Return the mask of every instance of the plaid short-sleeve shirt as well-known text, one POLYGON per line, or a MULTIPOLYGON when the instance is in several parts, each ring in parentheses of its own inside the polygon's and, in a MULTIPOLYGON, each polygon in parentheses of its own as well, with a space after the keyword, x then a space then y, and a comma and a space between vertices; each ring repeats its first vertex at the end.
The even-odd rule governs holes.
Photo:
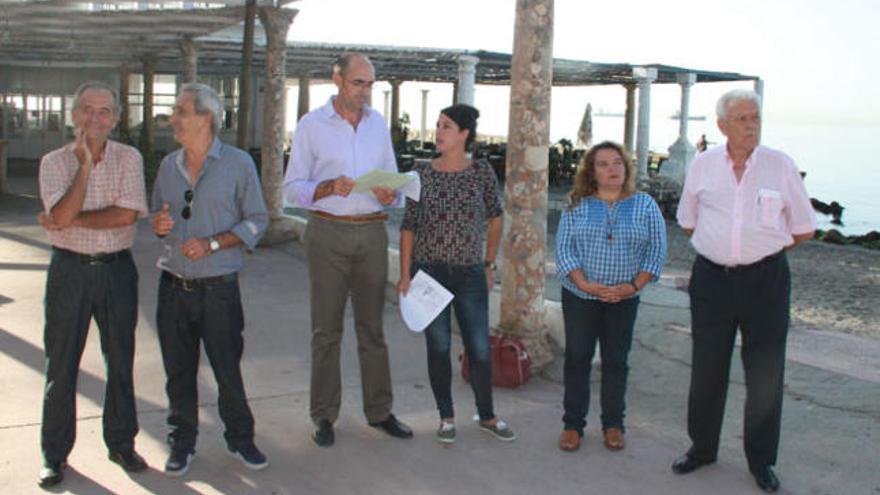
MULTIPOLYGON (((136 210, 141 218, 148 216, 141 155, 134 147, 108 140, 102 161, 97 164, 90 174, 82 211, 99 210, 113 206, 136 210)), ((107 253, 129 248, 133 245, 136 229, 134 225, 107 229, 94 229, 75 226, 48 232, 49 241, 54 246, 85 254, 107 253)), ((79 165, 73 150, 73 143, 46 154, 40 164, 39 175, 40 197, 47 214, 65 195, 75 179, 79 165)))

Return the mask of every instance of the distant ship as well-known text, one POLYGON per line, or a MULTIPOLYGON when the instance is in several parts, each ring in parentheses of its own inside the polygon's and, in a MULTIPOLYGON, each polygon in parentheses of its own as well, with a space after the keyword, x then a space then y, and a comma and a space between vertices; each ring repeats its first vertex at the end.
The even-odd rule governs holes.
MULTIPOLYGON (((689 121, 704 121, 706 120, 706 116, 702 115, 689 115, 688 118, 689 121)), ((676 113, 670 116, 670 119, 675 120, 680 120, 681 116, 680 111, 677 111, 676 113)))

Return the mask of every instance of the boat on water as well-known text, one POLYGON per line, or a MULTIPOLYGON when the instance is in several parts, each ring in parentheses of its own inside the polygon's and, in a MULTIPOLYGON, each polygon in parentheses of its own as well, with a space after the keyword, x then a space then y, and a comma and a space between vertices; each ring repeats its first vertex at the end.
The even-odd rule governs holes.
MULTIPOLYGON (((689 121, 704 121, 706 120, 706 116, 704 115, 689 115, 688 118, 689 121)), ((681 115, 679 110, 669 117, 669 118, 673 120, 681 120, 681 115)))

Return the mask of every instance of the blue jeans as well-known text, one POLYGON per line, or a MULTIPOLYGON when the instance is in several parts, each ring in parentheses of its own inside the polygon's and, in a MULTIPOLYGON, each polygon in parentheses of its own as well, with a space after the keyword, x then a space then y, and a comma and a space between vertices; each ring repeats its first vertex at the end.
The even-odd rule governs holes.
POLYGON ((597 340, 600 344, 601 362, 601 387, 600 394, 602 431, 615 427, 624 431, 625 399, 628 371, 628 358, 639 301, 637 297, 614 303, 583 299, 563 288, 562 293, 562 305, 566 339, 564 369, 564 429, 575 430, 583 435, 590 398, 590 370, 597 340))
POLYGON ((133 381, 134 335, 137 321, 138 273, 129 251, 122 251, 114 261, 85 263, 78 254, 55 248, 53 252, 47 276, 45 300, 45 319, 44 342, 47 361, 41 433, 41 444, 44 460, 51 462, 64 462, 72 449, 76 435, 75 404, 79 366, 92 316, 97 323, 107 376, 103 413, 103 432, 105 444, 111 452, 124 451, 134 447, 134 439, 138 432, 133 381))
POLYGON ((254 419, 248 405, 240 369, 244 343, 242 335, 244 323, 238 280, 234 280, 220 284, 188 290, 172 282, 170 274, 163 272, 159 282, 157 313, 157 325, 164 367, 167 375, 166 390, 169 400, 169 412, 167 420, 169 427, 168 442, 173 449, 194 451, 198 429, 198 410, 197 381, 200 353, 200 343, 204 342, 205 352, 210 362, 218 387, 218 410, 225 427, 224 436, 229 446, 238 448, 254 440, 254 419))
POLYGON ((489 348, 488 292, 485 268, 481 265, 456 266, 443 263, 425 264, 413 263, 411 272, 414 274, 420 269, 435 279, 454 295, 454 299, 425 330, 429 379, 441 418, 454 418, 454 412, 451 390, 452 367, 450 354, 451 344, 451 307, 454 307, 457 321, 461 330, 464 348, 468 358, 470 381, 480 419, 486 421, 494 418, 492 399, 492 366, 489 348))

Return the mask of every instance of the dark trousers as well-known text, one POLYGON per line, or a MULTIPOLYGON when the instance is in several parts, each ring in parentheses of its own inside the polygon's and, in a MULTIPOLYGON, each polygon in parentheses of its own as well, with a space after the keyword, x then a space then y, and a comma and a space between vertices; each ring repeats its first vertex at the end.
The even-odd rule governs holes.
POLYGON ((393 402, 389 358, 383 330, 383 316, 387 275, 387 250, 388 240, 384 222, 380 221, 361 223, 339 222, 311 215, 305 232, 306 252, 309 266, 311 323, 312 327, 311 356, 310 416, 315 423, 321 420, 333 422, 338 418, 341 402, 340 348, 343 335, 344 311, 350 295, 353 309, 355 331, 360 366, 364 414, 370 423, 382 422, 389 417, 393 402))
POLYGON ((243 352, 243 333, 244 322, 239 287, 237 279, 190 290, 172 282, 172 276, 163 271, 159 284, 157 314, 157 324, 164 367, 167 375, 166 390, 169 400, 169 412, 167 420, 169 427, 168 442, 173 449, 194 451, 198 429, 198 395, 197 378, 200 354, 200 343, 204 342, 205 352, 211 365, 218 388, 218 410, 225 427, 224 436, 229 446, 236 448, 254 440, 254 419, 248 404, 240 369, 240 362, 243 352))
POLYGON ((41 433, 41 447, 45 461, 64 462, 72 449, 76 433, 76 390, 79 365, 92 316, 97 323, 107 376, 103 412, 103 434, 105 443, 111 452, 127 450, 134 447, 134 439, 138 432, 133 381, 134 334, 137 320, 138 274, 129 251, 122 251, 112 260, 89 263, 76 253, 55 249, 48 269, 45 302, 44 348, 47 361, 41 433))
POLYGON ((597 340, 600 344, 601 366, 601 387, 600 392, 601 420, 603 431, 613 427, 624 429, 625 397, 629 367, 628 358, 639 301, 637 297, 614 303, 583 299, 564 288, 562 292, 562 304, 565 333, 564 386, 564 429, 575 430, 583 435, 590 398, 590 379, 591 365, 597 340))
POLYGON ((453 418, 454 412, 451 390, 452 370, 450 353, 451 347, 451 308, 454 308, 469 366, 469 376, 480 420, 486 421, 494 418, 492 395, 492 365, 489 344, 488 289, 484 265, 456 266, 445 264, 422 265, 415 263, 411 270, 414 274, 420 269, 435 279, 454 295, 454 299, 425 330, 429 380, 441 418, 453 418))
POLYGON ((715 460, 717 454, 729 379, 729 370, 737 328, 741 331, 742 342, 741 355, 746 380, 746 398, 744 420, 744 447, 749 466, 753 469, 776 463, 780 432, 786 343, 789 319, 790 274, 784 251, 747 267, 726 269, 698 256, 694 264, 690 284, 693 347, 692 354, 692 370, 688 408, 688 432, 693 443, 692 454, 700 459, 715 460))

